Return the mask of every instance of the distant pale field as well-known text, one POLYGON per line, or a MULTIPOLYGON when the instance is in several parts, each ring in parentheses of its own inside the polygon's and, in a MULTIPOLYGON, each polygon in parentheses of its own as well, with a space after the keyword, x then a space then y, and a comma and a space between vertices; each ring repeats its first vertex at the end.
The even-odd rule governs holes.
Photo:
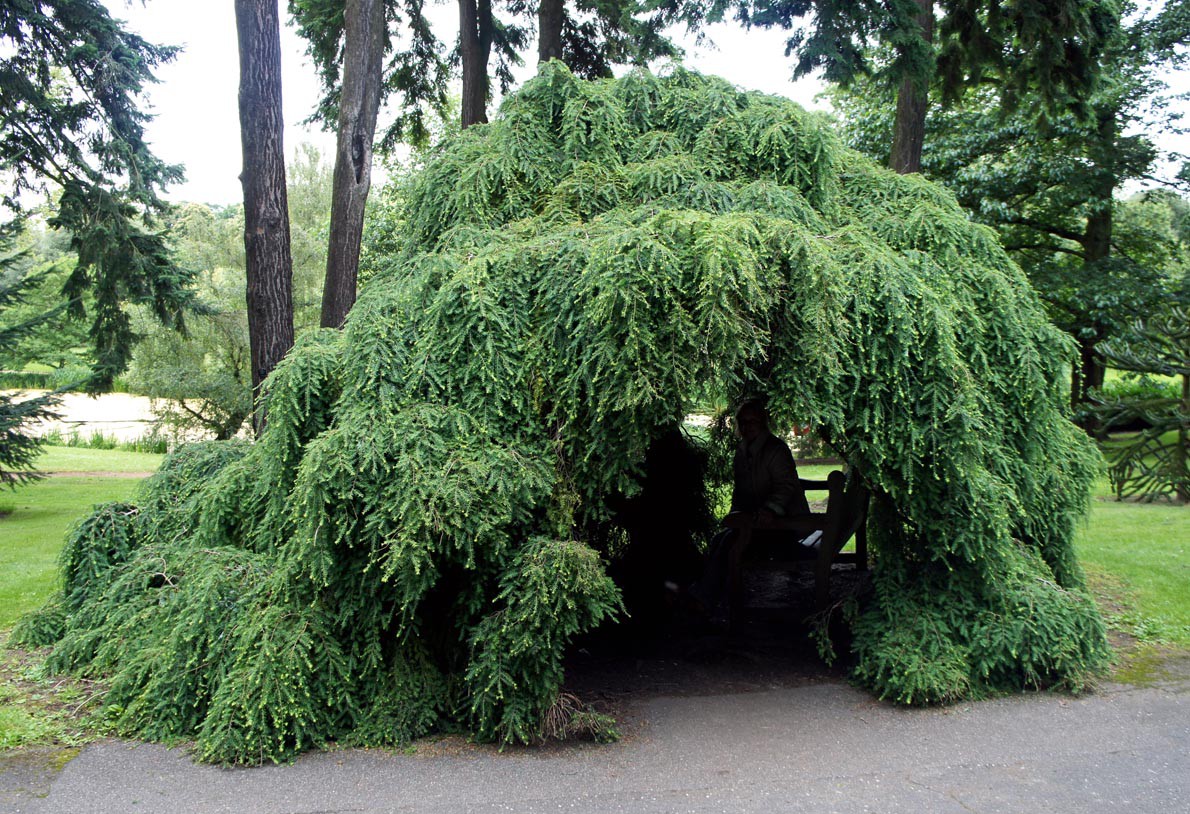
MULTIPOLYGON (((77 393, 66 393, 61 396, 61 404, 56 409, 60 417, 56 420, 44 422, 36 427, 35 433, 41 435, 56 430, 66 435, 76 432, 84 437, 100 432, 121 441, 130 441, 143 437, 151 432, 157 419, 151 408, 150 398, 120 393, 105 394, 94 396, 77 393)), ((22 391, 32 396, 41 394, 46 391, 22 391)))

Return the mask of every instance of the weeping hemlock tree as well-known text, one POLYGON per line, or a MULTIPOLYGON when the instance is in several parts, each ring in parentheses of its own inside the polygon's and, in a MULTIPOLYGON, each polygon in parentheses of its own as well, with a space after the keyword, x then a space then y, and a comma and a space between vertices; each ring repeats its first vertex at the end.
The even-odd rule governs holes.
MULTIPOLYGON (((31 424, 56 417, 53 408, 59 403, 55 393, 18 399, 19 394, 0 392, 0 487, 14 488, 23 483, 40 478, 33 465, 41 446, 41 439, 31 433, 31 424)), ((13 249, 15 225, 0 226, 0 347, 6 352, 15 352, 19 344, 45 324, 53 320, 66 305, 24 318, 12 318, 13 307, 24 304, 31 289, 40 282, 36 273, 30 273, 26 252, 13 249)))
POLYGON ((193 736, 204 759, 239 763, 280 758, 328 741, 387 744, 459 724, 501 742, 533 740, 559 695, 566 642, 617 611, 618 595, 593 544, 611 537, 608 501, 636 492, 650 443, 679 426, 697 398, 749 388, 766 391, 779 418, 814 417, 873 488, 874 595, 854 621, 855 677, 881 696, 907 703, 945 702, 997 688, 1081 684, 1107 661, 1104 632, 1070 547, 1098 461, 1089 441, 1065 418, 1062 373, 1073 348, 1046 320, 1027 282, 987 229, 968 221, 949 194, 917 177, 896 175, 841 147, 827 122, 790 103, 686 72, 584 83, 555 63, 506 103, 498 120, 450 139, 408 185, 389 263, 369 282, 342 332, 325 331, 303 339, 267 382, 269 427, 255 446, 211 443, 183 449, 147 484, 136 506, 104 506, 77 528, 66 549, 63 596, 13 635, 26 641, 55 640, 50 667, 108 677, 121 730, 145 737, 193 736))

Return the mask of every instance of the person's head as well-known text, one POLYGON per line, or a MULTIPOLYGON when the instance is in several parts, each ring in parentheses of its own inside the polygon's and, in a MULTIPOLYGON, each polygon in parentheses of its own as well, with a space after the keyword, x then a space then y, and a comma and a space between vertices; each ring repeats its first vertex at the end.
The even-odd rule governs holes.
POLYGON ((746 401, 740 405, 735 414, 735 425, 737 434, 746 441, 750 442, 769 431, 768 423, 769 419, 768 411, 762 402, 753 399, 746 401))

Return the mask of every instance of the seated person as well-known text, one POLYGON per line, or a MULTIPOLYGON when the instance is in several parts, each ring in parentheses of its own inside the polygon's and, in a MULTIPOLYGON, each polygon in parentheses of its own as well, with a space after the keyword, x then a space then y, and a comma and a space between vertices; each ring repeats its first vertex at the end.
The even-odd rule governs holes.
POLYGON ((725 619, 728 572, 731 548, 736 536, 736 529, 747 523, 762 528, 780 518, 810 513, 808 502, 800 483, 792 454, 787 444, 769 430, 769 413, 759 400, 748 400, 739 407, 735 416, 735 427, 739 440, 735 455, 731 513, 724 520, 725 528, 718 533, 708 546, 706 566, 702 578, 690 588, 689 593, 712 619, 725 619))
POLYGON ((740 439, 734 457, 733 488, 731 510, 732 514, 741 513, 762 524, 781 517, 809 513, 808 501, 800 484, 793 456, 785 441, 773 434, 769 427, 769 414, 761 402, 750 400, 742 404, 735 414, 736 431, 740 439))
POLYGON ((653 439, 647 451, 640 491, 631 497, 616 494, 608 498, 607 504, 613 513, 613 522, 628 534, 629 543, 608 554, 608 573, 620 588, 628 615, 625 622, 636 631, 648 632, 668 618, 671 597, 667 597, 664 586, 689 584, 703 572, 703 557, 700 544, 716 523, 704 499, 708 455, 680 429, 674 428, 653 439))

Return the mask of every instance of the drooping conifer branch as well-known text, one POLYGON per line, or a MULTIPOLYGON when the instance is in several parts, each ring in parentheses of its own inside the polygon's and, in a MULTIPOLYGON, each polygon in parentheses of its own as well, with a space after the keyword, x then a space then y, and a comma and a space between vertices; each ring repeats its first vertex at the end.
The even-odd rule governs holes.
POLYGON ((265 384, 271 423, 255 446, 213 444, 183 450, 147 485, 134 516, 109 523, 132 542, 114 547, 100 523, 82 527, 67 549, 112 552, 110 565, 71 582, 61 603, 15 635, 56 640, 52 667, 109 675, 122 730, 150 737, 194 737, 205 758, 229 763, 281 759, 326 741, 392 744, 450 725, 503 741, 531 741, 560 695, 563 653, 571 637, 618 613, 619 595, 604 570, 602 542, 615 537, 610 503, 639 491, 647 451, 709 393, 727 397, 748 388, 767 392, 778 422, 811 419, 823 428, 878 495, 873 515, 874 595, 854 620, 856 677, 877 694, 906 703, 939 703, 996 688, 1083 684, 1108 658, 1102 623, 1083 585, 1070 543, 1098 463, 1091 442, 1065 418, 1062 379, 1073 348, 1045 319, 1036 296, 987 228, 970 223, 948 192, 915 176, 898 176, 841 147, 828 121, 789 102, 680 70, 662 79, 643 72, 591 84, 553 63, 506 104, 495 122, 453 136, 399 194, 403 217, 378 242, 384 257, 341 332, 321 332, 302 341, 265 384))

